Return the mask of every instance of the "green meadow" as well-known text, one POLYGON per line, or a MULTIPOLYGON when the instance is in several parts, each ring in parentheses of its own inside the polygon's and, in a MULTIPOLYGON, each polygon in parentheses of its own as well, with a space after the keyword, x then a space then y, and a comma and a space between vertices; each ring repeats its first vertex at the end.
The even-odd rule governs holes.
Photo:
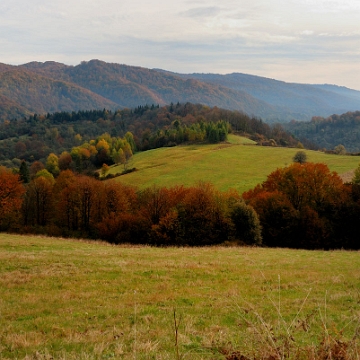
MULTIPOLYGON (((129 166, 138 169, 131 173, 118 177, 114 180, 141 188, 148 187, 154 185, 169 187, 176 185, 192 186, 200 181, 210 182, 223 191, 233 187, 241 193, 254 187, 265 180, 270 173, 280 167, 291 165, 293 156, 299 149, 292 148, 270 147, 256 146, 251 140, 233 135, 229 135, 229 141, 225 144, 188 145, 157 149, 135 154, 129 166)), ((305 150, 309 162, 319 162, 327 164, 332 171, 342 174, 356 168, 359 164, 360 158, 355 156, 332 155, 317 151, 305 150)), ((109 172, 115 174, 123 171, 123 166, 113 166, 109 172)))
POLYGON ((161 248, 126 246, 113 246, 100 242, 0 234, 0 359, 251 359, 358 359, 360 352, 359 344, 360 292, 360 252, 334 251, 314 251, 236 247, 188 248, 161 248), (347 357, 334 356, 343 352, 347 357))

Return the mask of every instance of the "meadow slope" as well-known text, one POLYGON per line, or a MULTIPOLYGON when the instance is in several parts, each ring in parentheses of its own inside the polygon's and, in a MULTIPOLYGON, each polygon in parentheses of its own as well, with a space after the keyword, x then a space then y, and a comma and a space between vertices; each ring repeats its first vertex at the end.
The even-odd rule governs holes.
POLYGON ((317 351, 323 347, 324 333, 331 348, 333 339, 342 340, 351 359, 359 352, 359 315, 360 261, 359 252, 333 251, 327 252, 280 249, 216 247, 208 248, 164 248, 113 246, 103 243, 28 236, 1 234, 0 239, 0 359, 177 359, 177 350, 181 359, 224 359, 236 350, 245 355, 280 353, 284 345, 290 352, 291 358, 298 354, 319 359, 317 351), (175 337, 174 311, 179 333, 175 337), (276 340, 278 348, 272 346, 276 340))
MULTIPOLYGON (((154 185, 169 187, 175 185, 181 185, 190 186, 200 181, 210 182, 223 191, 233 187, 241 193, 264 181, 270 173, 280 167, 291 165, 293 156, 299 149, 291 148, 255 146, 251 140, 233 135, 229 135, 229 140, 227 144, 216 144, 179 146, 167 148, 161 148, 139 153, 133 156, 130 167, 135 167, 137 171, 118 177, 113 180, 141 188, 145 188, 154 185)), ((305 150, 309 162, 318 162, 327 164, 332 171, 342 174, 356 168, 360 162, 360 158, 356 156, 344 156, 327 154, 317 151, 305 150)), ((115 174, 123 171, 123 166, 112 166, 109 172, 115 174)))

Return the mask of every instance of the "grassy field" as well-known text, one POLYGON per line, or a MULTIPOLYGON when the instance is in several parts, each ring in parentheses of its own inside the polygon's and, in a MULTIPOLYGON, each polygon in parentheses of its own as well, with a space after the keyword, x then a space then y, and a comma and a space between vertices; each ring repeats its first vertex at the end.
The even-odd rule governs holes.
MULTIPOLYGON (((293 156, 299 149, 272 147, 251 146, 253 142, 248 139, 230 135, 228 144, 177 146, 178 147, 156 149, 136 154, 133 158, 131 167, 136 167, 137 171, 117 178, 113 181, 118 181, 141 188, 157 185, 169 187, 175 185, 181 185, 189 186, 201 181, 212 182, 219 190, 226 190, 230 188, 235 188, 241 193, 264 181, 268 174, 280 167, 291 164, 293 156)), ((326 163, 332 171, 342 174, 357 167, 360 161, 360 157, 325 154, 317 151, 306 151, 308 161, 326 163)), ((123 170, 123 166, 111 167, 110 173, 117 173, 123 170)))
POLYGON ((240 359, 240 353, 253 359, 265 354, 274 356, 266 359, 284 358, 288 350, 291 359, 331 359, 320 354, 332 352, 332 359, 359 359, 360 277, 360 252, 333 251, 329 252, 279 249, 215 247, 211 248, 164 248, 113 246, 104 243, 0 234, 0 359, 231 359, 240 359), (351 357, 334 357, 342 349, 351 357))

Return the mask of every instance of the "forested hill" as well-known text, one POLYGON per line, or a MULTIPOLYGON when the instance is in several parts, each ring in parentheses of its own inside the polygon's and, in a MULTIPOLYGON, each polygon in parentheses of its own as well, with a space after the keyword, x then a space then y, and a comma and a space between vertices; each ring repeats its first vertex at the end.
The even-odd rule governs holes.
POLYGON ((313 117, 311 121, 306 122, 293 121, 283 126, 300 139, 306 138, 320 147, 329 150, 333 150, 336 146, 340 144, 344 146, 348 152, 360 152, 360 111, 348 112, 341 115, 333 115, 326 118, 320 117, 313 117))
MULTIPOLYGON (((69 66, 53 62, 38 63, 34 62, 19 66, 0 66, 0 94, 18 103, 20 107, 24 107, 32 113, 39 113, 61 111, 72 111, 104 108, 114 110, 121 108, 132 108, 140 105, 151 104, 165 105, 170 103, 185 102, 198 103, 230 109, 239 110, 249 114, 262 116, 276 112, 272 106, 244 92, 231 89, 222 86, 208 84, 194 79, 183 79, 176 75, 160 73, 157 71, 144 68, 115 64, 111 64, 96 60, 83 62, 77 66, 69 66)), ((9 119, 17 117, 16 113, 9 112, 7 118, 9 119)))
POLYGON ((18 167, 22 159, 30 163, 38 160, 43 161, 52 152, 59 155, 64 151, 69 151, 73 148, 98 137, 106 132, 113 137, 123 137, 128 131, 134 135, 137 150, 145 150, 166 146, 173 146, 177 144, 177 138, 172 136, 173 130, 181 127, 184 131, 183 140, 192 139, 191 132, 196 131, 191 125, 222 121, 230 124, 233 130, 251 137, 260 144, 267 144, 285 146, 296 146, 298 141, 278 125, 273 127, 258 119, 249 117, 243 113, 191 103, 182 104, 178 103, 161 107, 157 105, 147 106, 140 106, 136 108, 113 111, 101 110, 70 112, 59 112, 51 114, 36 115, 0 123, 0 164, 9 167, 18 167))
POLYGON ((85 109, 91 109, 114 108, 118 105, 116 103, 72 82, 62 80, 58 80, 20 68, 15 68, 15 70, 0 72, 0 96, 10 101, 10 110, 15 112, 12 117, 17 118, 23 108, 24 116, 28 113, 42 113, 59 111, 63 110, 70 111, 75 111, 85 109))
POLYGON ((261 117, 266 121, 310 120, 313 115, 324 116, 349 111, 360 110, 360 92, 334 86, 323 86, 292 84, 251 75, 237 74, 222 75, 208 74, 192 74, 182 75, 161 70, 154 70, 138 67, 109 63, 97 60, 92 60, 75 66, 70 66, 55 62, 33 62, 18 66, 0 64, 0 120, 8 120, 32 113, 38 113, 62 111, 71 111, 107 108, 113 110, 126 107, 130 108, 147 104, 159 104, 160 106, 171 103, 197 103, 245 112, 251 116, 261 117))
POLYGON ((291 83, 286 83, 282 81, 256 76, 238 73, 227 74, 229 75, 205 74, 193 74, 179 75, 185 78, 197 79, 212 84, 220 85, 235 90, 245 91, 254 97, 262 100, 278 109, 281 108, 283 117, 299 120, 310 119, 313 115, 324 116, 330 115, 333 113, 342 113, 354 110, 360 110, 360 91, 352 90, 347 88, 334 85, 315 85, 291 83))

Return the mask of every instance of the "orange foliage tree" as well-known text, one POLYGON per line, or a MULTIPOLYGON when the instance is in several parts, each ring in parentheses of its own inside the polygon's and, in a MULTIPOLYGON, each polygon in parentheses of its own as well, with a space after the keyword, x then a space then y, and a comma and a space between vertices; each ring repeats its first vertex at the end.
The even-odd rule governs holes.
POLYGON ((158 189, 156 194, 152 193, 152 200, 142 207, 143 211, 147 214, 148 221, 152 223, 151 232, 151 241, 156 244, 169 244, 198 246, 205 245, 218 244, 231 239, 235 239, 237 235, 231 216, 232 209, 239 199, 239 194, 232 192, 226 193, 222 193, 216 190, 211 184, 205 183, 200 184, 189 188, 177 187, 169 189, 158 189))
MULTIPOLYGON (((53 205, 53 189, 54 181, 53 177, 43 176, 38 176, 31 181, 26 187, 26 192, 24 198, 22 209, 24 225, 29 226, 47 226, 52 219, 52 215, 54 210, 53 205)), ((38 174, 40 173, 46 170, 41 170, 38 174)))
POLYGON ((13 174, 13 173, 4 167, 0 167, 0 230, 6 230, 10 229, 17 224, 17 221, 19 217, 19 211, 21 207, 22 203, 22 198, 25 191, 24 187, 21 182, 18 175, 13 174))
POLYGON ((264 244, 271 246, 281 246, 315 248, 325 248, 332 247, 335 222, 334 215, 349 199, 349 195, 342 182, 341 178, 324 164, 308 163, 303 164, 295 163, 288 167, 276 170, 268 176, 267 180, 253 189, 243 194, 244 199, 253 206, 259 215, 263 230, 264 244))
POLYGON ((135 215, 135 210, 137 202, 137 197, 134 189, 117 183, 107 183, 102 182, 100 202, 98 204, 98 218, 95 226, 98 236, 112 243, 125 242, 131 242, 132 235, 136 241, 136 235, 131 231, 138 227, 139 221, 139 217, 135 215))

